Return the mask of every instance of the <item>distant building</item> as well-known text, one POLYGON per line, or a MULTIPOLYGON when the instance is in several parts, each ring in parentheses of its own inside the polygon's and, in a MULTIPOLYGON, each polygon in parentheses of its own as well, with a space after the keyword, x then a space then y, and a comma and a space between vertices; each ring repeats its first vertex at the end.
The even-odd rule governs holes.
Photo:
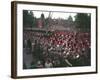
POLYGON ((38 19, 38 28, 42 28, 43 26, 43 21, 40 19, 38 19))

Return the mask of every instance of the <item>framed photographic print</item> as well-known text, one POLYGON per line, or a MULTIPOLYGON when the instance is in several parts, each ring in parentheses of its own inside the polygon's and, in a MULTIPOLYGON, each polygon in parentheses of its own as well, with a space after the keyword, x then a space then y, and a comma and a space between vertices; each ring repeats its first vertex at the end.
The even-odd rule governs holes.
POLYGON ((97 6, 79 5, 64 4, 48 3, 31 2, 13 1, 11 4, 11 26, 12 24, 11 31, 11 77, 14 78, 38 77, 57 76, 71 75, 80 74, 84 74, 97 73, 97 6))

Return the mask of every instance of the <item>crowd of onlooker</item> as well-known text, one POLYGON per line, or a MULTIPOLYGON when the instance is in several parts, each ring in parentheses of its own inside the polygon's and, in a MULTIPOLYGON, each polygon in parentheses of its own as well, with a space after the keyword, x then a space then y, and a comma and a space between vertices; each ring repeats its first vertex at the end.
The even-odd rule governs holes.
POLYGON ((59 67, 63 67, 80 66, 90 66, 91 64, 91 37, 90 33, 86 32, 79 32, 63 31, 52 31, 54 32, 46 31, 24 31, 23 36, 23 46, 24 48, 28 48, 29 50, 28 54, 31 53, 33 57, 33 61, 32 61, 30 69, 31 68, 44 68, 59 67))

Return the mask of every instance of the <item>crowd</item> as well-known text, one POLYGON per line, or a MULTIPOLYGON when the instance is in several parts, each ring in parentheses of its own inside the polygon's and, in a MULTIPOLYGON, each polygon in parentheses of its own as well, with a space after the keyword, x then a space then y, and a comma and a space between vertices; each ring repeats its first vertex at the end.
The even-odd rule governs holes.
POLYGON ((66 67, 83 66, 90 66, 91 64, 91 47, 90 42, 91 44, 90 40, 91 38, 90 33, 84 32, 78 32, 62 31, 55 31, 51 32, 35 31, 24 31, 23 35, 23 39, 24 41, 23 46, 24 48, 28 48, 29 49, 28 54, 31 53, 33 56, 33 60, 31 64, 31 67, 30 68, 44 68, 61 67, 66 67))

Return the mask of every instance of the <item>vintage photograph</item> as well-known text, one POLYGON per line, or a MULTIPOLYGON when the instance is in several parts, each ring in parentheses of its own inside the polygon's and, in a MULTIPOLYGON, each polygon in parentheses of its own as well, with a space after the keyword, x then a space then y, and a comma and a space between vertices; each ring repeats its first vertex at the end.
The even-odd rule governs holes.
POLYGON ((91 66, 91 14, 89 13, 77 13, 67 12, 63 12, 57 11, 59 12, 53 11, 46 11, 28 10, 23 10, 23 69, 30 69, 45 68, 49 68, 68 67, 91 66))
POLYGON ((57 76, 69 75, 88 74, 97 73, 97 6, 81 5, 60 4, 48 3, 33 2, 13 1, 11 4, 11 23, 12 21, 11 28, 11 77, 14 78, 38 77, 57 76))

